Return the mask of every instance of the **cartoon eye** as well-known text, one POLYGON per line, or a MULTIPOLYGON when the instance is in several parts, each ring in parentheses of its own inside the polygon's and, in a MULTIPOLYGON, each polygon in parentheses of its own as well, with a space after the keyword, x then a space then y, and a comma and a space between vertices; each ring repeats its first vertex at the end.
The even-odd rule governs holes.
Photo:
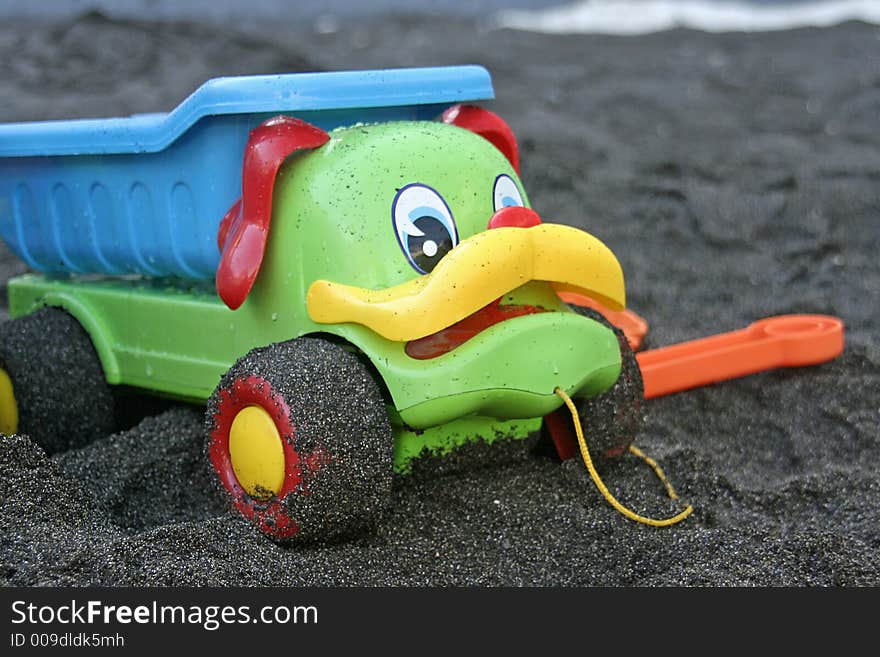
POLYGON ((496 212, 505 207, 512 206, 524 206, 525 204, 518 187, 511 177, 505 174, 499 174, 495 180, 493 192, 494 202, 494 211, 496 212))
POLYGON ((419 272, 425 274, 433 270, 436 265, 458 242, 457 229, 450 209, 440 194, 428 186, 421 184, 410 184, 399 190, 392 204, 392 217, 399 245, 410 263, 419 272))

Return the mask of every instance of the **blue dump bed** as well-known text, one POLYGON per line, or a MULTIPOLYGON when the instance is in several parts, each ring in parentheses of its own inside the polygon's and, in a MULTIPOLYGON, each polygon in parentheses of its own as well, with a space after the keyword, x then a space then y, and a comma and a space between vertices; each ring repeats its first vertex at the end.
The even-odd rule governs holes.
POLYGON ((490 99, 494 96, 488 71, 478 66, 451 67, 218 78, 207 82, 170 113, 138 115, 126 118, 0 124, 0 236, 23 261, 38 271, 60 273, 136 274, 204 279, 213 279, 219 259, 216 236, 220 220, 240 194, 242 157, 249 131, 266 119, 279 114, 293 115, 327 130, 360 122, 434 119, 450 104, 490 99))

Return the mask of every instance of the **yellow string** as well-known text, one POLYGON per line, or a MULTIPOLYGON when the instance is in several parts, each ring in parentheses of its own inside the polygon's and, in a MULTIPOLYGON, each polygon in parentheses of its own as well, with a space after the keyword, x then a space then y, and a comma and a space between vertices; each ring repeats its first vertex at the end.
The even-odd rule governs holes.
MULTIPOLYGON (((571 398, 561 389, 557 387, 554 392, 563 399, 571 414, 582 458, 595 485, 609 504, 624 516, 636 522, 656 527, 664 527, 676 524, 688 517, 693 512, 693 508, 690 504, 678 514, 670 518, 659 520, 640 515, 630 510, 617 501, 603 482, 595 468, 586 443, 577 410, 571 398)), ((678 495, 655 460, 649 457, 632 444, 629 448, 630 453, 644 460, 654 471, 657 476, 664 485, 670 498, 674 500, 678 499, 678 495)))

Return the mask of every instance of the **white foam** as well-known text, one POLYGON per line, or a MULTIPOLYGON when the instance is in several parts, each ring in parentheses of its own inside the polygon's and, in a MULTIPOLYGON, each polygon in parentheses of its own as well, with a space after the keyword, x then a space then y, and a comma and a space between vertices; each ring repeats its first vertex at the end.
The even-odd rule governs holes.
POLYGON ((493 26, 549 33, 645 34, 681 27, 686 27, 712 32, 755 31, 769 31, 808 27, 824 27, 850 20, 859 20, 880 25, 880 0, 831 0, 771 6, 732 1, 682 0, 585 0, 567 5, 541 10, 504 10, 494 15, 493 26))

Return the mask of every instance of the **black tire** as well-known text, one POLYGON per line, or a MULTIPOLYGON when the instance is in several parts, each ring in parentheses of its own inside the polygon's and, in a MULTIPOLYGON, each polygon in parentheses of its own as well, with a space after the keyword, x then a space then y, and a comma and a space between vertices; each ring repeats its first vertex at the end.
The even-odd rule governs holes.
POLYGON ((622 361, 620 374, 616 382, 609 390, 595 397, 584 399, 575 399, 583 429, 592 454, 601 458, 615 458, 624 454, 641 429, 643 421, 642 406, 644 399, 644 388, 641 373, 633 351, 623 331, 614 326, 600 313, 590 308, 572 305, 572 309, 579 314, 601 323, 614 331, 619 343, 622 361))
POLYGON ((11 379, 19 417, 17 433, 28 435, 49 454, 83 446, 113 431, 115 425, 113 397, 90 337, 76 319, 62 309, 46 307, 25 316, 0 324, 0 365, 11 379))
POLYGON ((307 542, 357 534, 373 526, 390 499, 393 456, 393 439, 387 411, 379 388, 365 365, 354 354, 339 345, 320 338, 301 338, 250 351, 226 373, 209 401, 206 412, 207 452, 221 490, 234 507, 268 536, 279 543, 307 542), (269 413, 285 446, 285 487, 289 476, 297 481, 289 490, 268 491, 256 499, 241 486, 232 468, 229 444, 232 416, 255 404, 269 413))

